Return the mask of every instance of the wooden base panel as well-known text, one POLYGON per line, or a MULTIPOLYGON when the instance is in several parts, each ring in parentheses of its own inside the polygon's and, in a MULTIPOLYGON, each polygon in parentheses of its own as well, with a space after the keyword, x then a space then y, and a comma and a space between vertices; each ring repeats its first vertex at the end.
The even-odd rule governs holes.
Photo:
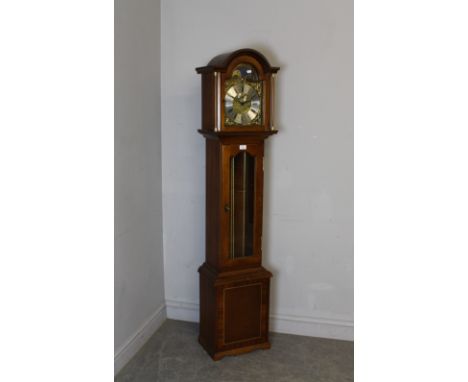
POLYGON ((258 349, 266 349, 270 347, 268 336, 269 288, 271 273, 262 267, 226 272, 216 272, 206 263, 200 267, 200 329, 199 342, 215 361, 227 355, 235 355, 258 349))
POLYGON ((268 341, 263 343, 252 345, 242 347, 213 353, 210 353, 209 349, 205 345, 203 340, 200 336, 198 339, 201 345, 214 361, 220 360, 226 356, 234 356, 239 355, 257 350, 263 350, 270 349, 272 345, 268 341))

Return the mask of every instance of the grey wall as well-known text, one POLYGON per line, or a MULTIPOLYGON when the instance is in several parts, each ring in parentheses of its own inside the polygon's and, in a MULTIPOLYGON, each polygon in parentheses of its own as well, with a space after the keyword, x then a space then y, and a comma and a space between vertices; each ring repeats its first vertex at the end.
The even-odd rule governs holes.
POLYGON ((350 338, 353 322, 353 2, 349 0, 239 0, 235 2, 222 0, 162 0, 162 131, 165 285, 169 316, 187 317, 187 309, 191 309, 193 319, 197 318, 198 288, 197 268, 204 260, 204 185, 204 140, 196 131, 200 126, 200 79, 193 68, 205 65, 214 55, 248 46, 264 53, 273 65, 282 66, 278 75, 277 98, 279 134, 268 141, 266 149, 264 232, 264 264, 275 273, 272 283, 272 314, 278 319, 276 329, 287 330, 299 322, 305 324, 297 330, 302 334, 350 338), (332 333, 340 324, 347 332, 332 333))
POLYGON ((116 353, 132 339, 141 327, 164 303, 163 259, 162 248, 161 161, 160 81, 160 5, 158 0, 116 0, 115 5, 115 271, 114 301, 115 311, 115 340, 114 344, 116 353))

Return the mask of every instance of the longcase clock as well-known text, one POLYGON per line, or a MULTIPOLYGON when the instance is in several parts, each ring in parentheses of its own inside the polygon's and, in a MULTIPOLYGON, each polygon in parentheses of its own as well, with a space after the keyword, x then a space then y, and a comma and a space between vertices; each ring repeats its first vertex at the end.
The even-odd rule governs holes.
POLYGON ((242 49, 231 53, 217 56, 205 66, 196 69, 202 80, 202 127, 199 131, 206 139, 206 260, 199 269, 200 283, 200 325, 199 342, 215 361, 227 355, 234 355, 258 349, 270 348, 268 337, 269 292, 271 273, 262 266, 262 229, 264 140, 276 132, 273 116, 274 92, 274 80, 279 67, 272 67, 261 53, 251 49, 242 49))

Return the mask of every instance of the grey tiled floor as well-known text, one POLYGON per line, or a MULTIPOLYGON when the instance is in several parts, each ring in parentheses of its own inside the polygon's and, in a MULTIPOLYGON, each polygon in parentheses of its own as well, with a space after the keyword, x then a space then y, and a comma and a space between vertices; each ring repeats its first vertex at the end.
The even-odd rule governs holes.
POLYGON ((121 371, 115 378, 115 382, 254 382, 306 382, 342 382, 353 381, 353 342, 333 340, 274 333, 270 333, 271 350, 259 350, 239 356, 226 357, 215 363, 197 342, 198 324, 179 321, 167 320, 128 364, 121 371))

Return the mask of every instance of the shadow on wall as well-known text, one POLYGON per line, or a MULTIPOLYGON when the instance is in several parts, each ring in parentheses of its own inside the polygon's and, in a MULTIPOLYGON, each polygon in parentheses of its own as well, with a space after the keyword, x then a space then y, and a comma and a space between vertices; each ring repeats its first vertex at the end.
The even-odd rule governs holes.
MULTIPOLYGON (((262 258, 264 265, 273 275, 270 287, 270 314, 275 313, 277 305, 278 294, 275 291, 276 282, 275 277, 278 273, 279 269, 272 264, 269 260, 268 255, 270 253, 269 242, 270 244, 269 235, 271 231, 268 226, 270 222, 264 217, 270 215, 271 207, 270 191, 264 192, 263 207, 263 232, 262 245, 263 249, 262 258)), ((280 61, 278 57, 270 47, 261 43, 253 43, 247 47, 261 52, 273 66, 279 66, 280 70, 278 76, 280 76, 284 70, 286 65, 280 61)), ((271 190, 271 170, 272 166, 268 165, 265 168, 264 178, 265 190, 271 190)), ((270 152, 271 140, 267 139, 265 142, 265 160, 267 163, 271 163, 271 156, 270 152)), ((275 103, 278 105, 281 101, 281 92, 279 88, 279 81, 277 81, 275 91, 275 103)), ((277 126, 282 126, 282 120, 277 107, 275 107, 274 110, 277 126)))

